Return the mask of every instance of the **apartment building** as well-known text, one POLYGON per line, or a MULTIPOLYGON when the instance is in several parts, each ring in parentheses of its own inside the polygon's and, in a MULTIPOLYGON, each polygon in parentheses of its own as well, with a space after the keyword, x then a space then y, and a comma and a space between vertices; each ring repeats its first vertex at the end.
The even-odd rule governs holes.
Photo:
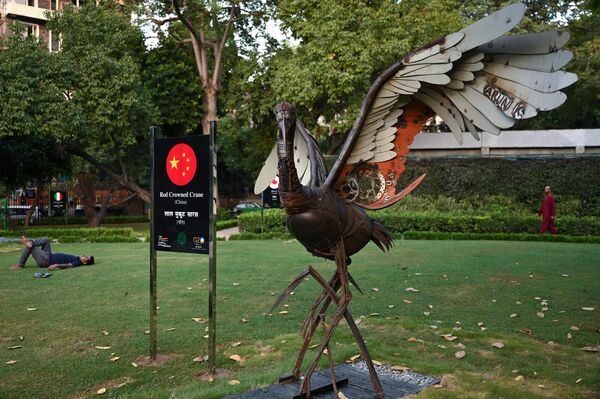
POLYGON ((46 23, 48 19, 48 13, 61 9, 66 5, 71 4, 78 7, 85 0, 0 0, 0 38, 7 38, 11 33, 11 25, 14 23, 21 23, 26 29, 24 33, 25 34, 40 38, 48 47, 48 51, 57 51, 60 46, 59 35, 54 33, 46 28, 46 23))

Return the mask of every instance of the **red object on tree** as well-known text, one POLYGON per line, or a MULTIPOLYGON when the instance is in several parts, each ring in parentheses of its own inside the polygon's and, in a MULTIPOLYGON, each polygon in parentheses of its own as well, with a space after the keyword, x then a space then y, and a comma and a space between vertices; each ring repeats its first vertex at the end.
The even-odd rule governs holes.
POLYGON ((552 194, 548 193, 545 196, 541 207, 537 215, 543 217, 539 232, 541 234, 543 234, 549 230, 553 234, 557 234, 557 230, 554 225, 555 215, 555 202, 554 198, 552 194))

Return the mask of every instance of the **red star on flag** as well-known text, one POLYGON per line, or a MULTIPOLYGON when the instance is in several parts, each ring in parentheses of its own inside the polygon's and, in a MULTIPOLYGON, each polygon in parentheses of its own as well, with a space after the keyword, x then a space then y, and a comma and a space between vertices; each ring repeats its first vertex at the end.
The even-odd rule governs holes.
POLYGON ((166 167, 167 175, 173 184, 180 186, 187 185, 194 177, 196 170, 197 162, 195 154, 192 148, 188 144, 180 143, 172 147, 167 156, 166 161, 166 167))

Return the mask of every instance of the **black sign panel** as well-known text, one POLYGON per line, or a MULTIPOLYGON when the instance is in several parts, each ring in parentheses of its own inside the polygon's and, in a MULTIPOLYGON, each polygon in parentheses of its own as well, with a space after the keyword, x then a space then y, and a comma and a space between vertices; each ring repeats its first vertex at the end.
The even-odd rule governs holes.
POLYGON ((54 215, 56 216, 64 214, 66 209, 67 199, 67 192, 61 191, 50 191, 50 205, 54 215))
POLYGON ((276 175, 267 189, 263 191, 262 196, 263 203, 265 208, 281 208, 280 202, 279 187, 279 179, 276 175))
POLYGON ((153 216, 154 230, 153 245, 156 250, 208 254, 209 242, 209 186, 210 182, 209 151, 209 136, 191 136, 160 139, 154 140, 154 174, 155 178, 154 197, 154 212, 153 216))

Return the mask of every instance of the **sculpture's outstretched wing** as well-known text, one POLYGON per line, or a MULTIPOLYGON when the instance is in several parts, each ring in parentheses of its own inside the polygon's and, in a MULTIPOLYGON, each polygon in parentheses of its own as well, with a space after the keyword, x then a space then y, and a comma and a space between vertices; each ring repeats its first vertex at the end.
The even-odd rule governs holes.
MULTIPOLYGON (((303 185, 314 186, 320 186, 324 182, 327 173, 323 157, 314 138, 306 128, 301 121, 297 121, 296 128, 296 133, 294 137, 294 160, 300 181, 303 185)), ((254 193, 258 195, 264 191, 278 174, 277 163, 278 165, 278 158, 276 150, 276 146, 274 146, 271 151, 264 164, 255 183, 254 189, 254 193)))
POLYGON ((540 111, 550 110, 562 104, 567 97, 559 90, 575 82, 577 76, 560 70, 572 57, 571 52, 559 50, 568 40, 568 34, 552 32, 507 36, 502 36, 514 27, 524 15, 525 7, 522 3, 516 3, 496 12, 458 32, 443 37, 409 54, 383 72, 372 85, 364 100, 358 117, 343 146, 339 156, 324 184, 336 189, 340 195, 364 208, 377 209, 391 205, 411 191, 420 180, 402 191, 396 187, 398 176, 403 170, 408 147, 430 117, 436 114, 442 118, 461 144, 463 132, 469 131, 478 139, 477 128, 495 134, 512 126, 516 120, 533 117, 540 111))

